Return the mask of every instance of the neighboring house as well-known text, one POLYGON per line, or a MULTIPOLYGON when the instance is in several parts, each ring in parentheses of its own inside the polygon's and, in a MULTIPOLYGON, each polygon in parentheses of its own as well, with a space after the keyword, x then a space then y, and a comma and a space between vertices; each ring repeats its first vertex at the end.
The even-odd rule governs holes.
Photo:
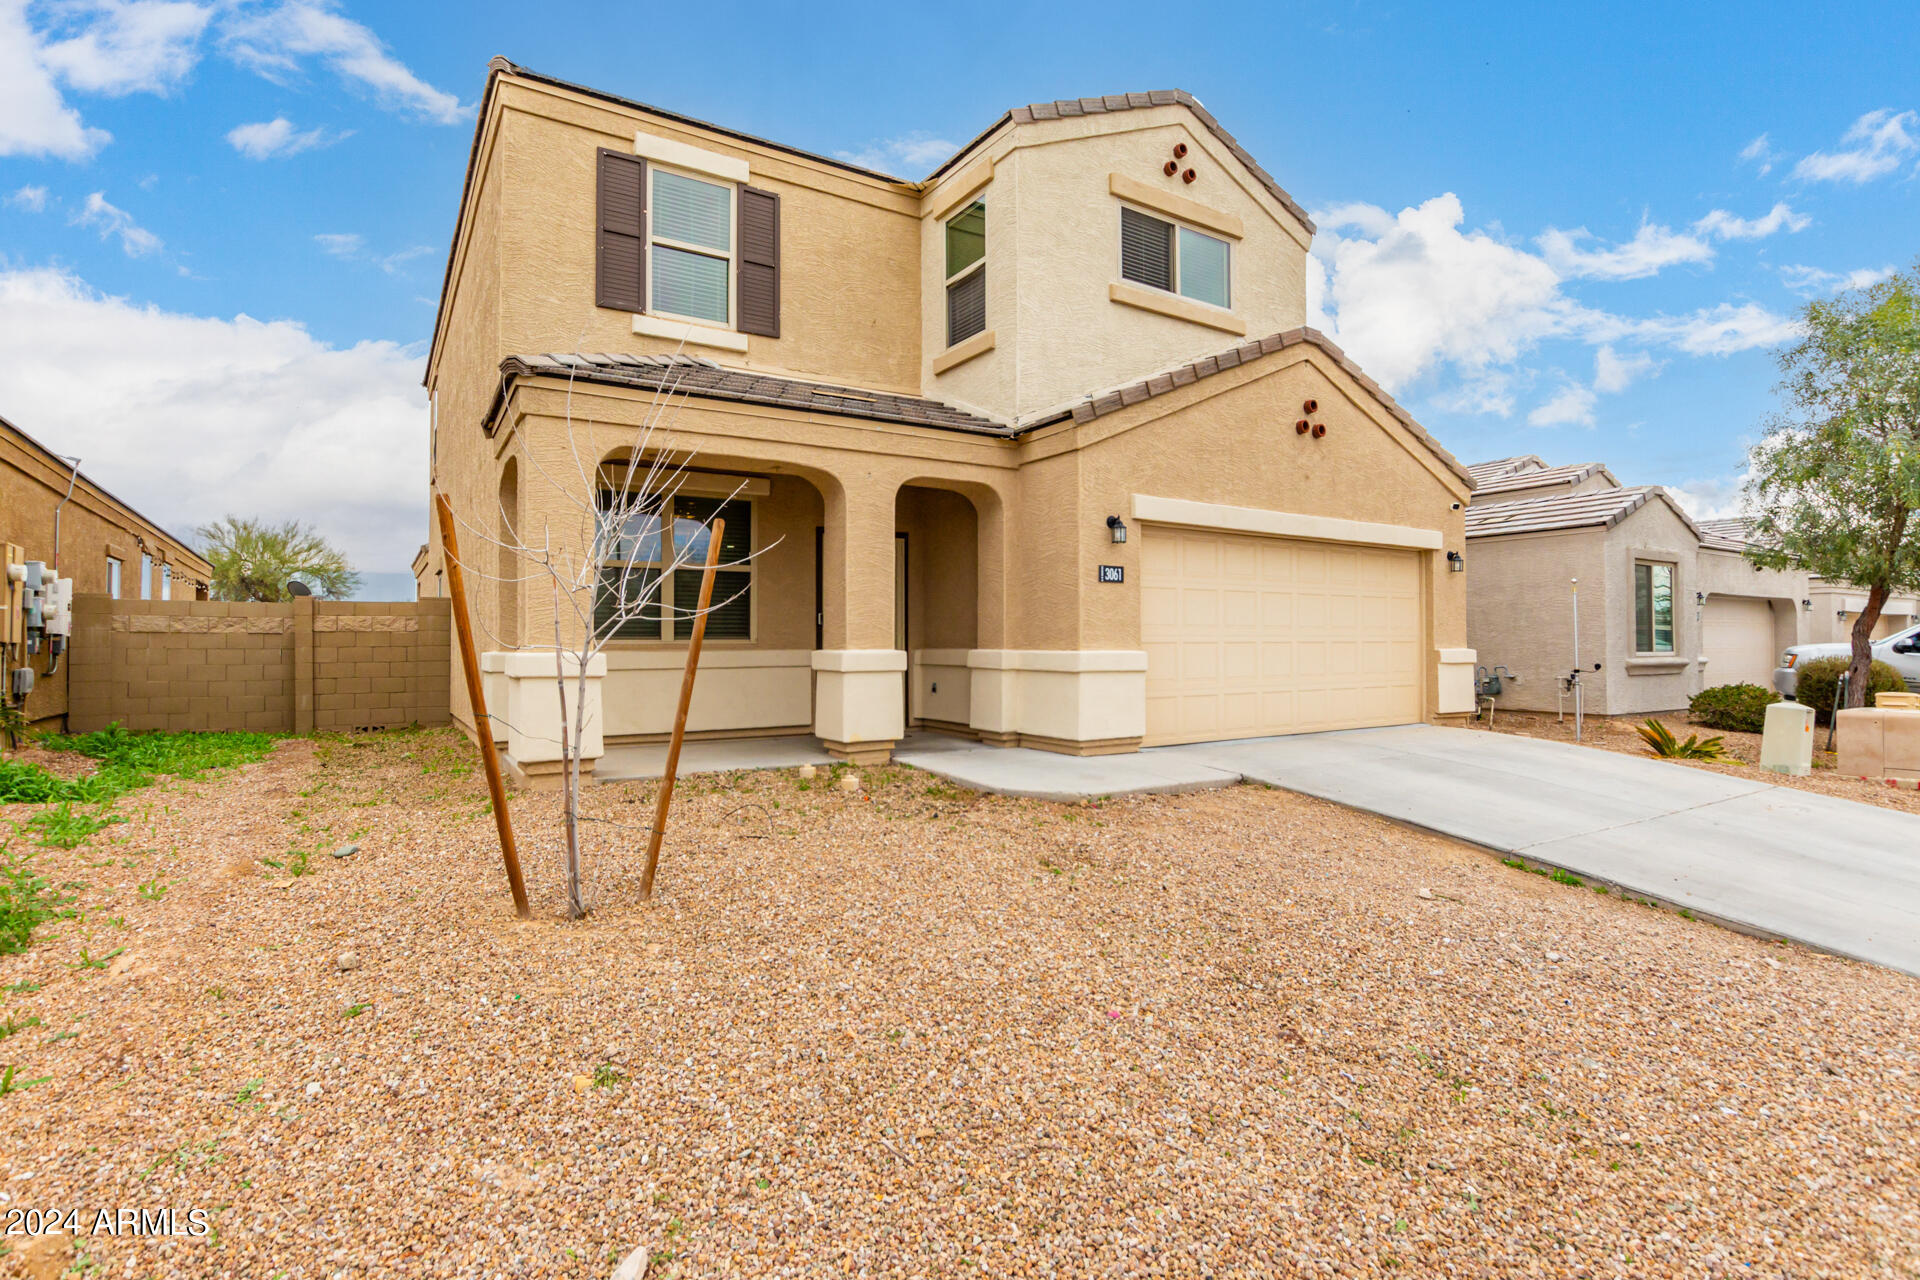
MULTIPOLYGON (((1047 103, 1009 111, 923 181, 905 180, 537 74, 496 58, 484 93, 426 373, 433 414, 432 485, 471 529, 578 530, 549 478, 613 484, 630 463, 622 445, 665 389, 674 396, 662 437, 698 471, 679 503, 703 517, 727 494, 727 554, 755 553, 721 582, 688 729, 700 735, 812 732, 839 756, 876 761, 914 724, 1071 753, 1129 751, 1144 745, 1427 720, 1471 709, 1465 582, 1449 565, 1463 551, 1468 472, 1334 346, 1304 324, 1311 220, 1199 103, 1180 91, 1047 103)), ((521 581, 476 532, 466 547, 492 709, 523 773, 550 771, 552 661, 532 651, 554 636, 554 600, 521 581)), ((608 740, 655 740, 670 731, 689 620, 637 624, 613 646, 599 688, 608 740)), ((424 597, 445 567, 437 529, 415 573, 424 597)), ((692 598, 692 573, 663 585, 668 604, 692 598)))
MULTIPOLYGON (((75 593, 102 593, 119 599, 206 599, 212 567, 187 545, 90 480, 74 460, 58 454, 7 421, 0 418, 0 545, 18 547, 21 560, 42 562, 73 582, 75 593)), ((6 646, 0 664, 7 671, 26 665, 36 671, 35 688, 24 706, 30 721, 51 722, 65 715, 68 706, 65 667, 44 646, 38 654, 28 655, 17 646, 6 646)))
POLYGON ((1478 484, 1467 518, 1469 642, 1483 667, 1503 666, 1518 679, 1505 682, 1499 705, 1553 711, 1563 706, 1564 680, 1574 669, 1574 579, 1578 578, 1579 647, 1585 710, 1596 714, 1633 715, 1683 708, 1701 688, 1744 681, 1766 686, 1784 648, 1811 639, 1815 600, 1806 573, 1758 569, 1744 557, 1743 529, 1725 522, 1697 525, 1661 487, 1621 487, 1600 463, 1549 467, 1536 457, 1525 455, 1471 467, 1478 484))

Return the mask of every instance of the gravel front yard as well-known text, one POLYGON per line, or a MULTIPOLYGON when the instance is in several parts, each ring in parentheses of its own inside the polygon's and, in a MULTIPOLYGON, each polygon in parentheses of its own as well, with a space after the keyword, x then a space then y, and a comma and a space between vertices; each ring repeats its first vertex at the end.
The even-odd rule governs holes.
MULTIPOLYGON (((862 795, 774 772, 692 780, 680 793, 655 907, 635 905, 636 856, 601 856, 590 921, 557 922, 556 802, 516 797, 537 921, 512 919, 479 773, 457 735, 439 730, 282 744, 260 765, 127 795, 118 805, 133 821, 37 859, 47 879, 83 881, 84 919, 46 926, 29 952, 0 958, 0 1019, 41 1020, 0 1041, 0 1060, 46 1082, 0 1099, 0 1209, 208 1209, 218 1235, 200 1240, 13 1238, 5 1265, 41 1277, 90 1260, 103 1276, 602 1276, 638 1247, 663 1275, 948 1276, 1912 1276, 1920 1271, 1920 982, 1546 880, 1451 842, 1291 794, 1252 787, 1078 807, 977 797, 906 769, 869 771, 862 795)), ((595 816, 643 825, 651 787, 609 784, 588 797, 595 816)))
MULTIPOLYGON (((1762 740, 1759 734, 1724 731, 1689 722, 1686 711, 1633 718, 1587 716, 1583 723, 1584 745, 1653 759, 1634 727, 1649 718, 1658 719, 1683 742, 1689 735, 1724 738, 1727 750, 1742 764, 1671 760, 1681 766, 1708 770, 1920 814, 1920 794, 1910 782, 1903 788, 1888 787, 1884 782, 1837 774, 1835 753, 1823 749, 1829 735, 1825 725, 1817 726, 1813 773, 1801 778, 1758 770, 1762 740)), ((1494 720, 1493 731, 1568 742, 1574 741, 1571 713, 1563 721, 1550 713, 1499 711, 1494 720)), ((1465 727, 1486 730, 1485 722, 1468 720, 1465 727)))

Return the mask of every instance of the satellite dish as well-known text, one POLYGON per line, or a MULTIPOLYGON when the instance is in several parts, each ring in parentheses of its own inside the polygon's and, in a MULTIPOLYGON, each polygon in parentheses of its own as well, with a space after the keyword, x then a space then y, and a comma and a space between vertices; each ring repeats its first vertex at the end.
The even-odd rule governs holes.
POLYGON ((289 595, 295 597, 303 597, 312 595, 311 588, 301 580, 295 579, 287 581, 286 588, 289 595))

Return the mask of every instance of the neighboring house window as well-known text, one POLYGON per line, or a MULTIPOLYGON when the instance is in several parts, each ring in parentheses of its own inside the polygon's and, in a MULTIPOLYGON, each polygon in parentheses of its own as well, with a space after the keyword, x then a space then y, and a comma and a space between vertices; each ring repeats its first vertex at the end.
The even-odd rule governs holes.
POLYGON ((652 311, 720 325, 730 324, 734 212, 732 187, 699 180, 653 166, 651 170, 652 198, 650 205, 652 311))
POLYGON ((1121 274, 1123 279, 1224 308, 1230 307, 1230 247, 1227 241, 1121 206, 1121 274))
POLYGON ((751 639, 753 575, 751 503, 682 496, 674 499, 671 521, 654 512, 633 516, 602 571, 595 607, 596 629, 609 624, 623 594, 631 602, 651 596, 636 615, 612 633, 619 638, 661 639, 664 619, 671 619, 673 639, 690 639, 708 545, 709 522, 717 516, 725 521, 719 563, 730 567, 717 569, 705 634, 715 640, 751 639), (683 562, 677 570, 667 568, 677 557, 683 562))
POLYGON ((170 564, 161 565, 160 600, 170 600, 172 574, 170 564))
POLYGON ((121 595, 123 561, 113 557, 107 557, 106 561, 107 569, 107 591, 111 599, 119 599, 121 595))
POLYGON ((1673 593, 1673 565, 1637 562, 1634 567, 1635 611, 1635 646, 1639 653, 1670 653, 1674 651, 1673 593))
POLYGON ((945 229, 945 255, 947 310, 947 345, 951 347, 985 330, 985 301, 986 208, 984 200, 976 200, 947 222, 945 229))
POLYGON ((150 555, 142 554, 140 562, 138 588, 139 586, 139 599, 146 600, 151 598, 151 571, 152 561, 150 555))

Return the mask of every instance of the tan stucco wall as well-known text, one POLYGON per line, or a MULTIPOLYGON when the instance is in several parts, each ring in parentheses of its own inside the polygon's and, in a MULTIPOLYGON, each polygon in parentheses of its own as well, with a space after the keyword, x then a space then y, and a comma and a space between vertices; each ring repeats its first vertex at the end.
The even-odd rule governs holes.
MULTIPOLYGON (((0 423, 0 543, 19 545, 26 559, 55 564, 63 577, 72 579, 76 596, 108 590, 108 556, 122 561, 122 598, 138 601, 142 553, 153 556, 151 595, 157 601, 162 564, 172 565, 171 599, 188 600, 204 593, 211 568, 199 554, 89 481, 83 471, 63 509, 71 474, 65 462, 53 461, 7 426, 0 423), (55 512, 60 509, 58 555, 54 543, 55 512)), ((36 687, 24 706, 29 720, 51 724, 68 711, 68 658, 48 677, 51 655, 44 646, 39 654, 6 653, 0 667, 30 666, 36 673, 36 687)))
POLYGON ((1604 679, 1590 670, 1593 662, 1614 663, 1606 648, 1609 601, 1605 577, 1606 534, 1596 528, 1514 537, 1474 538, 1468 545, 1465 578, 1468 644, 1476 651, 1479 666, 1505 666, 1515 679, 1505 684, 1498 706, 1551 711, 1558 707, 1558 683, 1574 666, 1573 579, 1580 579, 1580 658, 1586 668, 1586 708, 1599 713, 1605 698, 1604 679))
POLYGON ((994 349, 944 373, 934 373, 934 361, 946 348, 943 214, 979 171, 973 163, 960 166, 928 192, 921 238, 921 341, 928 394, 1022 421, 1090 394, 1223 349, 1237 339, 1235 333, 1125 305, 1109 298, 1109 286, 1119 280, 1119 198, 1110 191, 1109 175, 1119 173, 1176 199, 1194 202, 1243 225, 1245 236, 1230 239, 1231 306, 1221 319, 1239 325, 1239 335, 1261 336, 1305 324, 1306 231, 1183 107, 1171 106, 1008 127, 985 147, 993 177, 981 191, 988 204, 987 328, 995 333, 994 349), (1160 172, 1177 142, 1190 149, 1181 163, 1198 172, 1192 185, 1160 172))

